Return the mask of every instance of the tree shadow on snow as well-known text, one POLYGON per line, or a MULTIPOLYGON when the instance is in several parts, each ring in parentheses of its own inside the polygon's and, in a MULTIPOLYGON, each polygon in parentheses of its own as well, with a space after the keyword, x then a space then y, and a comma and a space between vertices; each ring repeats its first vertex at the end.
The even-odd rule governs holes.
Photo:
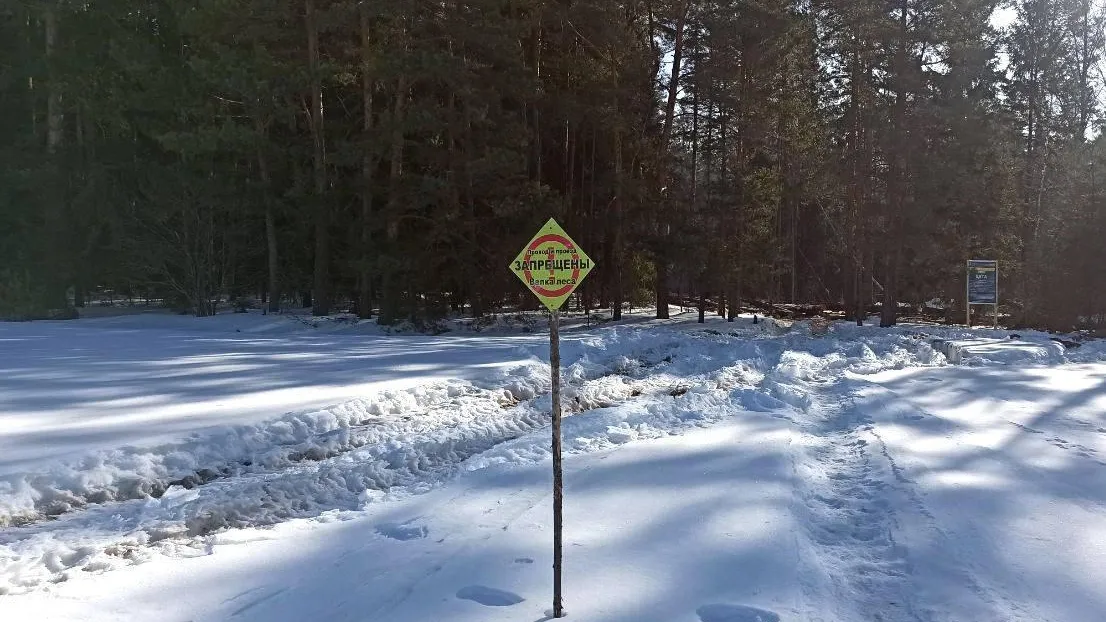
POLYGON ((1099 565, 1106 560, 1079 542, 1097 538, 1079 522, 1068 524, 1069 519, 1100 525, 1106 518, 1106 455, 1077 440, 1089 434, 1096 439, 1106 422, 1106 381, 1102 366, 1025 367, 949 367, 922 371, 875 385, 861 407, 875 417, 876 429, 893 435, 894 445, 887 450, 902 486, 916 496, 920 508, 940 512, 941 532, 910 553, 918 559, 943 559, 968 569, 984 583, 1023 600, 1031 613, 1037 606, 1048 619, 1085 619, 1089 612, 1106 611, 1106 603, 1094 577, 1072 569, 1072 563, 1099 565), (1065 369, 1082 375, 1082 386, 1056 386, 1064 380, 1065 369), (1047 544, 1018 539, 1042 529, 1053 539, 1047 544))
MULTIPOLYGON (((568 461, 565 498, 566 517, 565 550, 566 608, 571 612, 599 608, 603 622, 663 622, 699 618, 704 622, 779 622, 779 615, 753 605, 789 600, 796 588, 787 510, 793 502, 786 443, 743 446, 737 438, 711 447, 675 452, 634 451, 632 445, 589 457, 581 468, 568 461), (619 501, 622 495, 677 501, 639 513, 619 501), (712 604, 729 600, 750 605, 712 604), (772 526, 763 521, 785 521, 772 526)), ((290 555, 188 576, 172 575, 172 589, 211 596, 212 602, 196 615, 218 616, 226 607, 214 601, 227 591, 258 589, 287 589, 235 619, 241 622, 312 619, 406 622, 440 619, 462 622, 531 619, 549 607, 551 557, 548 524, 535 529, 525 513, 492 503, 483 509, 454 504, 459 490, 509 504, 524 491, 534 491, 536 505, 529 508, 546 522, 549 509, 548 462, 499 472, 465 475, 455 488, 370 507, 370 517, 328 527, 324 537, 316 534, 290 555), (469 525, 456 534, 420 520, 416 539, 405 529, 395 534, 395 525, 410 525, 412 515, 469 525), (462 601, 483 605, 477 609, 457 605, 462 601)), ((154 595, 167 588, 154 581, 141 587, 154 595)), ((754 421, 740 432, 754 437, 762 432, 754 421)), ((765 424, 763 432, 785 425, 773 419, 765 424)))

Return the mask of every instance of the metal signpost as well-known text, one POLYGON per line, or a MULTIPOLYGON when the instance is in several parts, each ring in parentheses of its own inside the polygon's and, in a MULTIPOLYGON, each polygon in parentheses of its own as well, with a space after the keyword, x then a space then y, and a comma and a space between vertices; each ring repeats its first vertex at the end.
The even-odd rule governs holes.
POLYGON ((998 262, 994 260, 969 260, 967 264, 966 303, 966 324, 971 327, 971 306, 976 305, 984 305, 993 306, 994 312, 994 327, 998 329, 998 262))
POLYGON ((550 357, 552 393, 552 443, 553 465, 554 557, 553 618, 564 618, 562 596, 562 515, 563 497, 561 435, 561 415, 559 338, 560 308, 591 270, 594 266, 593 262, 575 243, 554 219, 550 219, 522 250, 509 267, 551 312, 550 325, 550 357))

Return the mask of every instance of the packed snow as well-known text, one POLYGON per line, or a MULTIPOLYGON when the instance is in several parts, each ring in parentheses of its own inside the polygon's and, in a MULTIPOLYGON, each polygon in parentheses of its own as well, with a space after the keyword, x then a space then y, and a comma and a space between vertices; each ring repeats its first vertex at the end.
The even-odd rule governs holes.
MULTIPOLYGON (((551 601, 550 374, 541 322, 515 321, 434 336, 384 333, 366 324, 243 314, 200 319, 156 315, 0 326, 0 619, 166 621, 423 620, 536 620, 548 616, 551 601)), ((836 324, 823 337, 803 324, 744 318, 699 325, 686 313, 673 320, 597 326, 574 320, 563 335, 566 604, 570 619, 619 622, 1098 620, 1106 609, 1106 588, 1096 574, 1106 561, 1106 344, 1034 333, 910 325, 889 329, 836 324)))

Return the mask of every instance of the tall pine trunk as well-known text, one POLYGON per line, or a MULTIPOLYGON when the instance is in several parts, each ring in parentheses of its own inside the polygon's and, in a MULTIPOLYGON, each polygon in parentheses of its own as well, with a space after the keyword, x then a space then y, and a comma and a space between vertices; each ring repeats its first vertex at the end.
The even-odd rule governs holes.
POLYGON ((61 142, 62 133, 61 95, 55 79, 56 77, 52 65, 57 43, 58 30, 56 9, 48 3, 43 13, 45 48, 45 53, 48 65, 48 72, 50 76, 47 99, 47 147, 49 153, 54 154, 61 142))
MULTIPOLYGON (((270 171, 267 157, 262 146, 257 149, 257 159, 259 175, 262 183, 264 195, 264 215, 267 249, 268 281, 268 291, 267 312, 276 313, 280 311, 280 303, 281 293, 279 279, 279 269, 278 246, 275 222, 273 194, 270 171)), ((257 125, 259 135, 264 137, 264 125, 258 120, 257 125)))
POLYGON ((279 267, 277 238, 272 205, 270 200, 266 200, 265 221, 267 246, 269 282, 267 309, 269 313, 276 313, 280 311, 281 293, 279 279, 279 267))
POLYGON ((537 91, 533 95, 533 100, 526 106, 529 113, 528 124, 530 128, 530 179, 536 184, 541 185, 543 163, 540 102, 542 74, 541 59, 541 51, 543 35, 542 17, 539 9, 536 18, 536 22, 532 25, 527 46, 528 61, 532 68, 537 91))
MULTIPOLYGON (((58 75, 54 66, 58 35, 57 6, 48 1, 44 9, 43 21, 48 82, 47 95, 47 152, 55 157, 62 141, 63 121, 58 75)), ((54 236, 54 240, 61 241, 66 220, 66 202, 63 184, 59 184, 43 190, 47 197, 45 215, 54 236)), ((47 298, 36 302, 35 306, 43 305, 64 307, 68 306, 65 280, 51 278, 47 280, 48 289, 47 298)), ((71 278, 80 269, 75 260, 71 257, 57 267, 64 269, 71 278)), ((61 158, 51 158, 51 165, 61 181, 64 169, 61 158)))
MULTIPOLYGON (((404 119, 409 86, 406 72, 401 72, 397 80, 396 89, 391 118, 389 193, 387 207, 386 236, 389 248, 394 254, 399 236, 400 204, 400 194, 404 168, 403 161, 405 144, 404 119)), ((398 320, 401 293, 398 270, 395 265, 390 265, 383 275, 384 287, 380 321, 385 324, 391 324, 398 320)), ((399 258, 393 257, 393 261, 399 258)))
MULTIPOLYGON (((610 223, 610 271, 611 277, 612 320, 622 320, 623 290, 623 270, 624 262, 622 245, 624 176, 623 145, 623 133, 621 124, 617 119, 613 128, 614 172, 614 195, 611 202, 610 223)), ((616 74, 615 93, 615 117, 620 111, 617 78, 616 74)))
POLYGON ((311 96, 309 120, 313 151, 313 180, 315 207, 315 244, 312 315, 327 316, 331 309, 329 264, 330 260, 330 239, 331 209, 325 198, 326 182, 324 135, 323 95, 319 66, 318 27, 315 0, 304 0, 306 34, 311 96))
MULTIPOLYGON (((859 44, 854 44, 850 57, 850 97, 852 112, 852 126, 849 137, 850 173, 849 187, 851 207, 850 221, 851 235, 846 247, 851 252, 851 266, 852 316, 858 326, 863 326, 865 319, 863 281, 865 277, 864 268, 865 232, 864 205, 867 198, 867 177, 871 167, 865 123, 866 117, 864 108, 867 91, 867 65, 862 59, 859 44)), ((858 27, 854 37, 860 42, 862 34, 858 27)))
POLYGON ((656 263, 655 282, 656 306, 656 319, 668 319, 670 316, 669 312, 668 285, 668 263, 662 256, 656 263))
POLYGON ((898 37, 894 58, 894 73, 892 77, 895 87, 895 100, 892 113, 892 135, 896 137, 895 151, 889 157, 889 193, 888 208, 891 212, 886 221, 891 225, 884 243, 884 277, 880 327, 891 327, 897 323, 897 286, 899 265, 903 243, 904 196, 906 189, 903 155, 908 149, 901 141, 908 141, 906 122, 906 93, 905 86, 907 67, 907 39, 908 29, 907 0, 900 0, 900 13, 898 37))
POLYGON ((361 246, 358 281, 359 286, 357 312, 361 319, 371 318, 373 311, 373 272, 371 268, 372 251, 373 199, 373 174, 375 166, 374 154, 368 147, 372 137, 374 106, 374 92, 375 82, 370 70, 370 64, 372 60, 371 45, 371 35, 368 4, 364 1, 359 5, 363 117, 362 128, 364 144, 362 157, 361 190, 360 241, 361 246))
MULTIPOLYGON (((668 86, 667 98, 661 140, 662 148, 669 149, 676 105, 678 95, 683 54, 684 35, 690 0, 684 0, 676 21, 672 68, 668 86)), ((655 273, 656 319, 669 319, 668 288, 668 265, 669 259, 667 249, 668 223, 658 222, 657 234, 658 238, 655 251, 655 273)), ((663 192, 668 183, 669 172, 666 166, 659 168, 660 176, 658 187, 663 192)))

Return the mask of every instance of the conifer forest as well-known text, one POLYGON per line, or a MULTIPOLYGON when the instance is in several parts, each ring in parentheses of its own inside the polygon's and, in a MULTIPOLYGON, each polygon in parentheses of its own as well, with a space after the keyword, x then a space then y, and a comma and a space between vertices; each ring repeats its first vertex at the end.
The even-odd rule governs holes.
POLYGON ((946 320, 964 321, 965 260, 997 259, 1005 323, 1061 330, 1106 327, 1106 141, 1102 132, 1106 4, 1096 0, 7 0, 0 4, 0 318, 52 317, 109 297, 139 299, 201 316, 221 305, 255 305, 272 312, 309 306, 316 316, 349 311, 388 324, 537 306, 506 266, 536 229, 554 216, 595 261, 596 268, 569 304, 583 310, 652 307, 665 318, 670 304, 709 304, 711 313, 789 305, 830 307, 853 319, 877 312, 883 326, 924 309, 946 320))

